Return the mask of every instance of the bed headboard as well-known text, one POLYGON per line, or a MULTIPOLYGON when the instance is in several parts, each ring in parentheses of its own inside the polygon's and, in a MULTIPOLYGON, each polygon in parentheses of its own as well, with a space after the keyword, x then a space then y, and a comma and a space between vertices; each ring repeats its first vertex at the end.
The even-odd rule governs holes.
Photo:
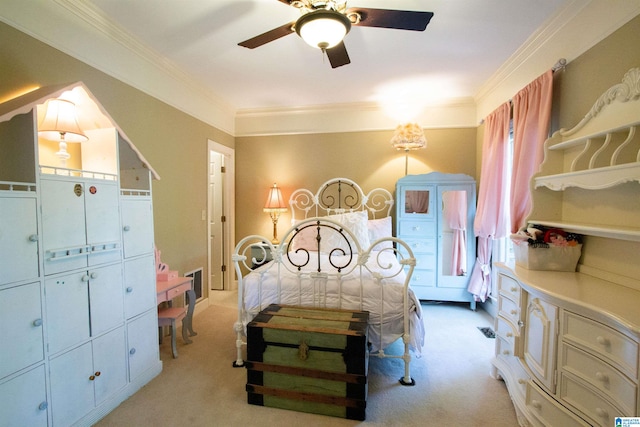
POLYGON ((347 178, 334 178, 324 182, 316 192, 306 189, 297 189, 291 195, 289 201, 293 225, 297 221, 308 218, 358 211, 367 211, 370 219, 375 219, 390 216, 395 200, 390 192, 382 188, 375 188, 366 194, 357 183, 347 178))

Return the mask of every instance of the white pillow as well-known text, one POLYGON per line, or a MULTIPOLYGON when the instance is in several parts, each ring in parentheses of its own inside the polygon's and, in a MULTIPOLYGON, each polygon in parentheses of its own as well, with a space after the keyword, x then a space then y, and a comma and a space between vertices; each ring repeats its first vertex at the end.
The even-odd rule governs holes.
MULTIPOLYGON (((359 211, 332 215, 325 217, 341 224, 343 228, 348 229, 354 234, 359 243, 362 250, 366 249, 370 246, 369 232, 367 227, 368 215, 366 211, 359 211)), ((351 252, 356 251, 356 245, 346 231, 344 237, 337 231, 330 230, 325 227, 321 227, 321 251, 327 253, 336 248, 342 249, 345 253, 349 253, 349 245, 345 239, 345 236, 351 245, 351 252)), ((300 232, 296 237, 290 250, 294 251, 300 248, 304 248, 308 250, 317 250, 317 244, 316 240, 317 232, 316 226, 312 222, 305 225, 311 225, 300 232)))
MULTIPOLYGON (((368 249, 370 243, 367 225, 368 215, 366 211, 360 211, 327 216, 327 218, 338 222, 345 228, 349 229, 355 236, 362 250, 368 249)), ((336 232, 330 232, 325 244, 326 249, 330 251, 335 248, 341 248, 347 253, 349 253, 348 245, 344 238, 336 232)), ((355 251, 356 247, 349 236, 345 233, 351 244, 351 251, 355 251)))
MULTIPOLYGON (((368 220, 367 224, 370 243, 372 243, 381 238, 392 237, 392 218, 388 216, 384 218, 368 220)), ((377 250, 381 250, 387 248, 393 248, 393 242, 389 241, 382 242, 372 249, 377 250)))

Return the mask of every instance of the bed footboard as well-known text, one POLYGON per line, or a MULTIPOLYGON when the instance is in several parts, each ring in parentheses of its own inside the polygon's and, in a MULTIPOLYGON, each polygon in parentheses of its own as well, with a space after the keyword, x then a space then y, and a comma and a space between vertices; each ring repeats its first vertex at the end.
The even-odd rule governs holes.
POLYGON ((409 282, 415 266, 415 259, 410 247, 402 240, 389 236, 368 243, 364 249, 356 232, 336 220, 325 217, 314 217, 301 221, 287 231, 278 245, 273 245, 268 238, 256 235, 246 237, 239 242, 232 257, 238 280, 238 317, 234 327, 236 338, 236 359, 232 366, 244 366, 243 354, 246 343, 246 325, 262 310, 271 304, 365 310, 370 312, 369 326, 372 356, 403 359, 405 368, 400 382, 404 385, 416 384, 410 374, 411 350, 421 351, 423 333, 420 304, 409 287, 409 282), (405 348, 402 355, 387 354, 384 349, 401 337, 405 348))

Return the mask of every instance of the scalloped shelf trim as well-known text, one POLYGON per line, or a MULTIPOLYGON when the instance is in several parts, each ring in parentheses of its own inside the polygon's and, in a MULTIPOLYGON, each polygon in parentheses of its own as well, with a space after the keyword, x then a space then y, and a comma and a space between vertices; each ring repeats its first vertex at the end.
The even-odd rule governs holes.
POLYGON ((527 223, 541 225, 546 227, 559 228, 569 232, 592 236, 611 238, 630 241, 640 241, 640 228, 636 227, 630 227, 612 226, 597 224, 581 223, 558 221, 553 221, 538 219, 528 219, 527 223))
POLYGON ((640 161, 634 163, 630 163, 593 169, 542 176, 534 177, 534 188, 545 187, 555 191, 561 191, 570 187, 576 187, 593 190, 604 189, 628 182, 636 181, 640 182, 640 161))

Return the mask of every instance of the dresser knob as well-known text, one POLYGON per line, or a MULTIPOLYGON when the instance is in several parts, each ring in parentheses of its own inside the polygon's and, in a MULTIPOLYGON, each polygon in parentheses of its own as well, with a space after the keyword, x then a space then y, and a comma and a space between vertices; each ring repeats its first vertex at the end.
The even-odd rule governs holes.
POLYGON ((39 319, 35 319, 32 324, 37 327, 41 326, 43 322, 42 323, 42 319, 38 318, 39 319))
POLYGON ((518 289, 517 287, 512 287, 511 286, 510 291, 515 293, 518 289))
POLYGON ((541 409, 542 405, 539 401, 535 400, 533 400, 532 399, 531 404, 535 409, 541 409))
POLYGON ((420 226, 414 226, 413 229, 413 231, 420 231, 420 226))
POLYGON ((595 411, 598 417, 606 419, 607 417, 608 419, 608 412, 605 410, 601 408, 596 408, 596 410, 595 411))
POLYGON ((39 404, 38 409, 42 411, 46 410, 48 407, 48 403, 45 401, 44 401, 39 404))
POLYGON ((509 332, 505 334, 507 335, 506 336, 510 338, 511 337, 513 337, 513 333, 509 332))
POLYGON ((608 376, 607 375, 603 373, 598 371, 595 375, 596 379, 602 382, 608 382, 609 380, 608 376))
POLYGON ((510 314, 515 315, 518 313, 517 310, 513 309, 515 310, 511 310, 510 313, 510 314))
POLYGON ((510 351, 508 350, 503 350, 503 354, 506 355, 510 355, 510 351))
POLYGON ((597 343, 603 346, 609 346, 610 344, 609 338, 608 340, 607 338, 600 336, 599 335, 596 339, 597 343))

